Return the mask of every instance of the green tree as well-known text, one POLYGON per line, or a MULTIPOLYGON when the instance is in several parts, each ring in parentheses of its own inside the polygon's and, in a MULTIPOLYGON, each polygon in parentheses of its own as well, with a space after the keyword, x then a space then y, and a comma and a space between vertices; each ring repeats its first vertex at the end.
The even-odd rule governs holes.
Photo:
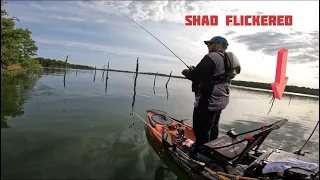
MULTIPOLYGON (((46 58, 40 57, 38 57, 36 58, 33 59, 36 60, 44 67, 51 68, 64 68, 65 66, 65 61, 58 60, 46 58)), ((92 69, 94 68, 86 65, 73 64, 67 63, 67 67, 69 68, 78 69, 92 69)))
POLYGON ((7 2, 1 0, 1 67, 5 67, 10 65, 19 63, 20 64, 26 63, 28 61, 32 61, 31 57, 37 55, 38 48, 35 44, 35 41, 31 37, 31 32, 27 29, 15 28, 15 21, 20 21, 15 17, 8 17, 8 13, 2 8, 7 2))

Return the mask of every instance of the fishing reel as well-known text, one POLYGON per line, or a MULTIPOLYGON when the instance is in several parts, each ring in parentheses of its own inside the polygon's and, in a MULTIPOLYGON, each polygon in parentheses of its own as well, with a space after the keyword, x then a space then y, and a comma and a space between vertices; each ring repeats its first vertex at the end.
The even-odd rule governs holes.
POLYGON ((180 124, 177 124, 176 127, 177 133, 174 140, 176 141, 174 142, 180 143, 186 140, 186 138, 184 134, 185 134, 185 127, 180 124))
POLYGON ((292 153, 300 156, 305 156, 305 154, 313 154, 311 152, 307 151, 301 152, 303 151, 299 150, 292 153))

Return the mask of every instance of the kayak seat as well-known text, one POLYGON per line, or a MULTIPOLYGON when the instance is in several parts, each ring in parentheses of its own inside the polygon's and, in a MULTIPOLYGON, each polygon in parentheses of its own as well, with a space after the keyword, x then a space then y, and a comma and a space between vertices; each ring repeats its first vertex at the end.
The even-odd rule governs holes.
POLYGON ((246 148, 246 144, 244 143, 240 143, 227 147, 223 148, 219 148, 217 147, 220 147, 228 145, 233 143, 238 142, 238 140, 234 138, 232 138, 228 136, 223 136, 216 139, 206 143, 203 145, 215 154, 220 156, 226 160, 232 160, 239 156, 246 148), (214 148, 218 148, 216 149, 214 148))
POLYGON ((209 149, 211 156, 215 159, 223 163, 229 164, 235 167, 248 152, 252 150, 256 152, 270 132, 282 125, 282 124, 286 122, 287 121, 281 120, 280 120, 271 127, 264 130, 253 136, 247 140, 245 141, 248 143, 239 143, 223 148, 217 148, 220 147, 225 146, 238 142, 238 140, 229 136, 223 136, 207 143, 202 146, 206 148, 207 149, 209 149))
POLYGON ((153 115, 152 115, 151 119, 156 123, 160 125, 171 125, 172 121, 171 123, 171 120, 166 119, 164 116, 155 114, 153 115))

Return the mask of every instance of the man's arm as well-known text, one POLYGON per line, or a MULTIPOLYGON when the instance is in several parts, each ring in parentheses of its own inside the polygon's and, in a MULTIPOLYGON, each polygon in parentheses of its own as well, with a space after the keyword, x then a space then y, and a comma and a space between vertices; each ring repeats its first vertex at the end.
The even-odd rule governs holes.
POLYGON ((182 73, 186 78, 192 81, 204 80, 203 79, 208 75, 212 74, 214 69, 214 64, 211 58, 207 55, 206 54, 196 67, 191 70, 187 69, 183 70, 182 73))

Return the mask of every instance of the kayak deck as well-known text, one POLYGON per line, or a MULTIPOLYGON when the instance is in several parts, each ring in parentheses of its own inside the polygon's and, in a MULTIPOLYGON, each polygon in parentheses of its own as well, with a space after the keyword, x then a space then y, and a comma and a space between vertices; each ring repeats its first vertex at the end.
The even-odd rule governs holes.
POLYGON ((186 153, 190 152, 190 148, 195 141, 195 136, 193 131, 192 126, 183 122, 177 122, 177 121, 163 115, 150 111, 148 111, 147 116, 147 123, 151 126, 148 126, 148 130, 152 133, 153 138, 159 146, 161 146, 163 130, 164 128, 170 135, 170 139, 168 139, 168 141, 173 142, 181 142, 177 144, 177 148, 181 149, 182 150, 186 153), (178 137, 180 133, 178 132, 181 128, 183 136, 178 137))

